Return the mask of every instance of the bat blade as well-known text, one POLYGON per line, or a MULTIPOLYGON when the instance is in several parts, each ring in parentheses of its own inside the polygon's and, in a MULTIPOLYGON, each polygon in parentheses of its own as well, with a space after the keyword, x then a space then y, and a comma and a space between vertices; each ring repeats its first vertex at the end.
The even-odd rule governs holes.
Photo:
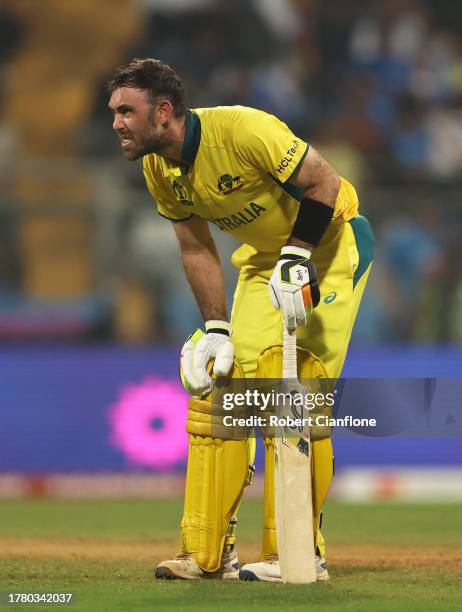
MULTIPOLYGON (((275 443, 275 500, 276 532, 282 581, 288 583, 311 583, 316 581, 315 550, 313 527, 312 482, 311 467, 311 445, 308 432, 304 429, 303 436, 288 436, 282 427, 277 427, 275 443)), ((284 327, 283 358, 283 378, 297 379, 296 339, 295 334, 290 335, 284 327)))

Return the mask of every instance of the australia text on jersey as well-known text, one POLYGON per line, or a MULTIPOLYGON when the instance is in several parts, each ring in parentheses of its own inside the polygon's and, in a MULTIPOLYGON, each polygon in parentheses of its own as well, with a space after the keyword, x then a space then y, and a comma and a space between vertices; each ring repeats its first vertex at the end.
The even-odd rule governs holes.
POLYGON ((251 223, 260 216, 261 213, 267 210, 263 207, 252 201, 247 207, 240 211, 227 217, 213 218, 210 220, 219 227, 219 229, 226 231, 231 231, 237 229, 241 226, 251 223))

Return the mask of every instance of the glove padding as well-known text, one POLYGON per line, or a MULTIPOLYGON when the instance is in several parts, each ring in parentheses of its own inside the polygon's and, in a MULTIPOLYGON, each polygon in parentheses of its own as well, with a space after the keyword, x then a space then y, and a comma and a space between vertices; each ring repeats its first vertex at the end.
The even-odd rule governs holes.
POLYGON ((206 333, 199 329, 190 336, 182 348, 180 360, 180 373, 184 388, 193 395, 203 396, 209 393, 212 387, 212 380, 208 370, 208 364, 210 360, 214 360, 212 372, 218 376, 225 376, 230 372, 234 358, 234 347, 230 339, 231 331, 231 325, 224 321, 206 321, 206 333))
POLYGON ((281 249, 281 255, 271 276, 269 283, 270 298, 275 309, 281 309, 284 317, 286 327, 291 331, 298 326, 305 325, 313 309, 319 304, 320 298, 319 286, 317 281, 315 264, 309 260, 311 255, 311 251, 298 247, 286 246, 281 249))

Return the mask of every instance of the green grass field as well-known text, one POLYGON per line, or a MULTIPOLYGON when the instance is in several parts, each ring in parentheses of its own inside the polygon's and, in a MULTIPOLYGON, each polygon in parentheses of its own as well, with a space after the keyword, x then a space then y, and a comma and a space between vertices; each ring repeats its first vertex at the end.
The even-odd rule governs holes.
MULTIPOLYGON (((68 608, 76 611, 189 610, 294 610, 306 608, 333 610, 390 610, 425 611, 431 608, 438 611, 462 609, 462 505, 343 504, 331 502, 326 511, 323 531, 328 541, 328 558, 331 581, 312 585, 292 585, 209 581, 173 582, 153 581, 152 570, 159 560, 175 552, 181 508, 181 501, 38 501, 0 501, 0 591, 27 592, 75 592, 76 603, 68 608)), ((247 500, 241 507, 238 531, 241 561, 257 560, 261 530, 261 500, 247 500)), ((15 606, 1 608, 51 610, 59 606, 15 606)))

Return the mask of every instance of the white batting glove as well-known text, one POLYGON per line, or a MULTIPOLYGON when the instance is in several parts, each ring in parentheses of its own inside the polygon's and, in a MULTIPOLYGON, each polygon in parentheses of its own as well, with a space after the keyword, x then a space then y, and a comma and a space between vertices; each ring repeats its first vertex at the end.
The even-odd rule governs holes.
POLYGON ((286 326, 291 331, 298 327, 306 324, 309 316, 314 308, 319 304, 320 296, 315 264, 310 261, 311 253, 308 249, 292 246, 284 246, 281 250, 281 254, 269 282, 269 291, 271 300, 275 309, 281 309, 283 314, 286 326))
POLYGON ((180 374, 185 389, 192 394, 197 396, 206 395, 212 389, 212 381, 207 368, 209 361, 213 359, 213 373, 219 376, 225 376, 230 372, 234 358, 234 347, 230 339, 232 331, 229 323, 225 321, 210 320, 205 323, 206 333, 199 329, 190 336, 182 348, 180 362, 180 374))

